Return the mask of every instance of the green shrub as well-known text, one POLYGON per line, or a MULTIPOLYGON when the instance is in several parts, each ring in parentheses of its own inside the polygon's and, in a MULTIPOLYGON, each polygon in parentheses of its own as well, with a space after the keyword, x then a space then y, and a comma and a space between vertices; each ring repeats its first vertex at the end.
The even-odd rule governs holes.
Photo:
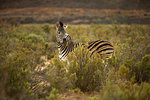
POLYGON ((93 97, 91 97, 87 100, 99 100, 99 98, 95 96, 93 97))
POLYGON ((129 78, 129 73, 130 71, 128 70, 130 69, 124 66, 120 66, 119 70, 118 71, 119 78, 122 79, 128 80, 129 78))
POLYGON ((108 80, 106 83, 106 87, 105 85, 102 90, 100 92, 100 100, 127 100, 127 96, 125 95, 124 94, 124 93, 119 87, 117 84, 115 84, 108 80))
POLYGON ((69 64, 66 66, 68 69, 68 76, 71 81, 71 84, 72 82, 74 88, 78 88, 82 90, 80 91, 92 91, 96 89, 97 86, 98 88, 101 84, 103 72, 103 68, 104 66, 102 62, 102 58, 101 60, 100 55, 93 55, 91 58, 90 55, 89 51, 86 48, 86 47, 81 46, 77 48, 74 52, 69 54, 68 60, 69 64))
POLYGON ((149 55, 145 55, 142 59, 141 63, 139 65, 139 69, 141 73, 141 77, 140 75, 142 81, 145 81, 150 82, 150 53, 149 55))
MULTIPOLYGON (((7 93, 7 97, 10 98, 18 99, 23 98, 28 98, 33 96, 33 93, 31 89, 30 88, 29 77, 30 79, 32 67, 34 67, 34 65, 36 65, 31 59, 33 58, 29 56, 33 53, 32 52, 27 50, 28 49, 17 49, 16 47, 17 51, 18 52, 14 51, 10 54, 9 55, 7 59, 4 61, 8 62, 6 63, 3 62, 3 63, 1 67, 0 72, 2 72, 0 76, 5 78, 0 78, 2 79, 1 81, 6 78, 7 80, 5 80, 3 84, 3 81, 2 83, 5 87, 6 88, 5 91, 7 93)), ((34 55, 33 57, 35 57, 34 55)))
POLYGON ((51 87, 58 89, 56 90, 60 90, 58 91, 61 92, 67 91, 65 90, 71 88, 71 85, 69 80, 66 76, 66 71, 65 67, 66 63, 59 60, 58 57, 57 58, 53 58, 52 61, 49 66, 49 71, 47 72, 49 83, 50 81, 51 87))
POLYGON ((28 34, 30 35, 26 36, 26 40, 27 39, 33 42, 34 43, 44 42, 44 38, 42 36, 34 34, 28 34))
POLYGON ((57 54, 55 53, 59 53, 55 51, 57 47, 56 43, 50 42, 51 43, 46 42, 45 45, 45 54, 47 55, 48 59, 54 58, 53 57, 57 54))
POLYGON ((41 28, 45 31, 43 32, 50 33, 51 30, 49 25, 45 25, 41 28))
POLYGON ((82 47, 78 47, 74 52, 75 53, 70 53, 67 61, 65 62, 60 61, 57 57, 57 59, 55 58, 53 59, 53 63, 51 63, 48 74, 50 83, 51 83, 52 87, 53 87, 61 91, 63 91, 68 88, 73 89, 78 88, 82 91, 92 91, 101 86, 102 82, 103 74, 104 63, 103 65, 102 60, 100 57, 100 55, 93 55, 91 58, 89 52, 86 48, 81 46, 82 47))
POLYGON ((149 100, 150 96, 150 84, 148 83, 142 83, 141 85, 133 84, 135 85, 131 84, 128 84, 120 81, 120 83, 116 84, 113 82, 109 80, 106 83, 106 84, 100 92, 100 95, 95 99, 91 99, 94 100, 149 100))
POLYGON ((150 83, 148 83, 144 82, 143 84, 142 82, 139 90, 139 94, 137 98, 141 100, 149 100, 150 98, 150 83))
POLYGON ((35 43, 34 47, 36 49, 32 49, 32 46, 34 43, 30 42, 30 45, 25 41, 23 39, 25 35, 28 35, 25 33, 22 34, 18 31, 22 31, 21 28, 23 27, 17 26, 18 27, 11 26, 7 27, 2 25, 2 26, 0 29, 0 34, 1 32, 0 39, 0 81, 1 81, 0 86, 2 92, 0 92, 1 97, 0 98, 0 99, 5 100, 10 99, 15 99, 17 100, 22 99, 26 100, 27 99, 32 99, 36 98, 36 96, 33 92, 30 86, 31 86, 30 78, 34 72, 33 69, 34 71, 35 66, 39 63, 39 59, 43 51, 37 51, 40 50, 42 43, 39 44, 41 45, 36 45, 35 43))
POLYGON ((46 97, 46 100, 61 100, 59 94, 58 95, 58 90, 57 90, 54 88, 53 87, 49 95, 49 96, 46 97))

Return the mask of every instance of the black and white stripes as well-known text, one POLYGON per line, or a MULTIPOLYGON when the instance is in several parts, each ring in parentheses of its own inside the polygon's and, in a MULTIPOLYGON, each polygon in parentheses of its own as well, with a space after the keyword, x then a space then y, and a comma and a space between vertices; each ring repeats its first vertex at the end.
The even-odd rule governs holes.
MULTIPOLYGON (((90 52, 91 50, 91 56, 95 53, 96 53, 100 54, 102 58, 108 58, 112 56, 114 52, 114 49, 112 45, 108 41, 98 40, 97 41, 93 41, 88 43, 88 47, 87 48, 90 52)), ((66 43, 62 44, 59 44, 61 43, 57 42, 59 52, 59 56, 60 60, 64 60, 67 56, 69 53, 70 52, 74 51, 74 48, 76 48, 80 45, 84 45, 80 43, 71 42, 69 43, 64 44, 66 43)))
POLYGON ((62 44, 58 42, 57 43, 58 48, 59 52, 59 56, 60 60, 65 60, 65 59, 69 53, 70 52, 75 51, 73 50, 79 46, 79 43, 75 43, 71 41, 71 42, 64 43, 62 44))
MULTIPOLYGON (((59 52, 59 56, 60 60, 66 60, 64 59, 68 56, 69 52, 75 51, 73 50, 79 46, 80 45, 84 45, 81 43, 77 43, 72 41, 70 35, 66 33, 64 24, 60 21, 59 20, 58 24, 55 25, 57 26, 56 29, 57 31, 56 32, 57 44, 59 52)), ((88 43, 88 47, 87 48, 90 52, 91 50, 91 55, 89 56, 91 56, 95 53, 96 53, 100 54, 101 58, 108 58, 112 56, 114 52, 114 48, 110 42, 102 40, 96 40, 98 41, 93 41, 88 43)))
POLYGON ((99 40, 91 42, 88 43, 88 47, 89 51, 93 52, 91 53, 91 57, 94 53, 99 53, 101 56, 102 57, 106 56, 104 57, 107 58, 108 58, 112 56, 114 52, 114 49, 111 43, 107 41, 99 40))

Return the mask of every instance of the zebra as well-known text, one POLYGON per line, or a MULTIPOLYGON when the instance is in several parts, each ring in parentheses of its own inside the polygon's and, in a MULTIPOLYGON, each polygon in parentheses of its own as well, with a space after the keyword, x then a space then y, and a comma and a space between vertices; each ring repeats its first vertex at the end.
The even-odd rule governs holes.
MULTIPOLYGON (((59 59, 61 60, 65 60, 69 53, 70 52, 74 51, 75 48, 79 47, 79 45, 83 45, 85 44, 73 42, 70 35, 68 33, 67 34, 65 29, 68 27, 61 21, 58 21, 56 25, 56 37, 57 43, 59 54, 59 59)), ((91 51, 91 55, 89 56, 91 56, 95 53, 96 53, 100 54, 101 58, 102 58, 104 54, 106 58, 107 58, 111 57, 114 53, 114 48, 112 44, 110 42, 102 40, 97 40, 95 41, 89 42, 88 45, 87 49, 90 51, 91 51)))

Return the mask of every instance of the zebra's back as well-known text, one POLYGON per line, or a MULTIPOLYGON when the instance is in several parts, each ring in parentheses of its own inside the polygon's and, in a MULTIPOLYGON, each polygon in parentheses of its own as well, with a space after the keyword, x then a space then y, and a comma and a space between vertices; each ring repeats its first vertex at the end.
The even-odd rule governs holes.
MULTIPOLYGON (((99 53, 103 59, 103 57, 104 57, 108 58, 113 55, 114 51, 114 49, 110 42, 101 40, 96 40, 98 41, 93 41, 88 43, 88 47, 87 48, 90 52, 91 50, 91 56, 95 53, 99 53)), ((69 42, 63 44, 57 43, 59 51, 59 58, 62 60, 66 58, 68 56, 69 52, 75 51, 73 50, 78 47, 80 46, 78 45, 85 45, 81 43, 72 42, 71 40, 71 42, 67 43, 69 42)))
POLYGON ((113 55, 114 51, 114 47, 113 46, 110 42, 102 40, 96 40, 98 41, 93 41, 88 43, 88 48, 90 52, 91 50, 91 57, 94 53, 98 53, 102 56, 100 57, 104 57, 108 58, 113 55))

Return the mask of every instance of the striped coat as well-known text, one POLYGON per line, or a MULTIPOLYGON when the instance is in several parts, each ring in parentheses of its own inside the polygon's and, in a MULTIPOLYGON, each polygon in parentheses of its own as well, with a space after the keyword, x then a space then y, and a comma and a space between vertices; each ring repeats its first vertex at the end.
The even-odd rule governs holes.
MULTIPOLYGON (((99 40, 95 41, 93 41, 88 43, 88 47, 87 48, 90 52, 91 50, 91 55, 89 56, 91 56, 95 53, 101 54, 99 55, 103 58, 105 55, 105 58, 108 58, 112 56, 114 52, 114 49, 111 43, 107 41, 99 40)), ((74 49, 78 47, 80 45, 85 45, 81 43, 72 42, 72 41, 69 43, 62 44, 58 42, 57 43, 57 44, 59 52, 59 56, 60 60, 64 60, 67 56, 69 53, 70 52, 74 51, 74 49)))
MULTIPOLYGON (((73 42, 69 34, 67 34, 65 30, 66 26, 60 21, 56 24, 56 34, 57 44, 59 52, 59 56, 60 60, 64 60, 67 56, 69 53, 70 52, 74 51, 74 48, 76 48, 80 45, 84 45, 85 44, 73 42)), ((114 48, 112 44, 110 42, 102 40, 96 40, 98 41, 93 41, 88 43, 88 47, 87 48, 90 52, 91 50, 91 56, 95 53, 96 53, 100 54, 102 58, 104 57, 108 58, 112 56, 114 52, 114 48)))

